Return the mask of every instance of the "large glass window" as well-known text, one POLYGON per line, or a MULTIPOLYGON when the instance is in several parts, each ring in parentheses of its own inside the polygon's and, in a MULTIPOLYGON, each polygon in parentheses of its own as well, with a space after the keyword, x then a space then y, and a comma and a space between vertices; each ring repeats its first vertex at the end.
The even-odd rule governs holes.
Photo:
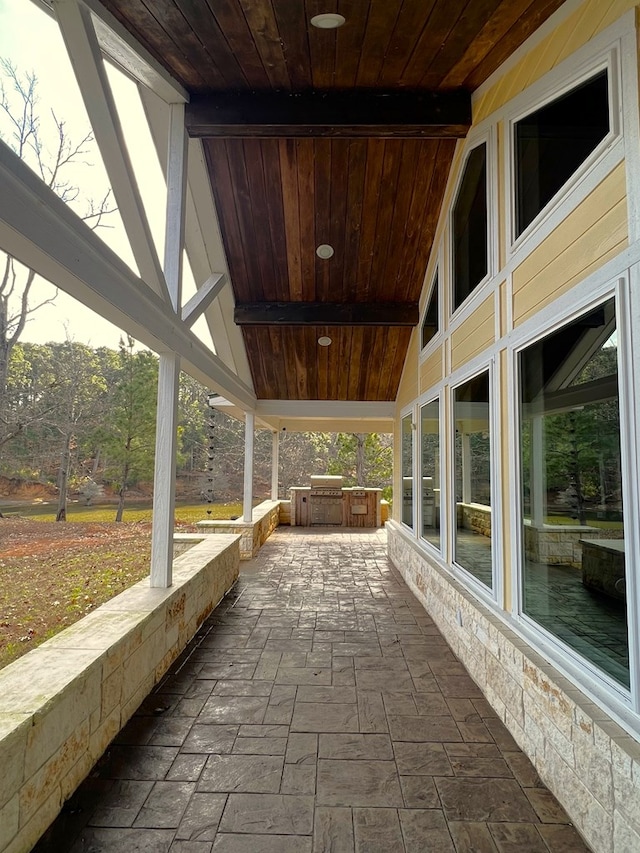
POLYGON ((412 417, 410 414, 402 418, 402 444, 401 448, 402 458, 402 521, 413 529, 413 440, 412 417))
POLYGON ((472 150, 467 159, 463 176, 452 213, 452 230, 454 286, 454 310, 458 308, 485 277, 488 272, 487 185, 487 159, 486 144, 481 144, 472 150))
POLYGON ((491 589, 493 584, 492 568, 491 479, 490 411, 490 393, 489 372, 484 372, 454 389, 455 455, 456 522, 455 545, 455 561, 491 589))
POLYGON ((422 326, 421 335, 421 345, 423 349, 439 331, 439 292, 438 273, 436 273, 430 295, 422 326))
POLYGON ((435 400, 421 407, 421 511, 422 537, 440 549, 440 438, 439 415, 439 401, 435 400))
POLYGON ((523 612, 575 651, 625 686, 629 686, 624 527, 622 496, 618 383, 618 352, 614 299, 607 302, 527 348, 520 355, 521 465, 523 492, 523 612))
POLYGON ((520 235, 584 161, 607 135, 610 128, 607 72, 604 71, 561 97, 530 114, 515 124, 516 219, 516 236, 520 235))

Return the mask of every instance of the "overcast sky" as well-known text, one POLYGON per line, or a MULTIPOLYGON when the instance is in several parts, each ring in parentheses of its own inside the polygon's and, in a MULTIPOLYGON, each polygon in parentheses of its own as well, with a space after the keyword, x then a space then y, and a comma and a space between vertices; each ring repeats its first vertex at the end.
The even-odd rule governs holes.
MULTIPOLYGON (((82 139, 91 127, 56 23, 31 0, 0 0, 0 57, 11 61, 22 74, 34 72, 38 78, 39 112, 43 129, 51 125, 50 111, 65 122, 71 138, 82 139)), ((164 221, 165 189, 164 180, 148 132, 135 86, 121 74, 110 68, 109 76, 142 195, 147 209, 159 256, 162 261, 164 221)), ((42 343, 52 340, 62 341, 68 336, 75 340, 95 346, 117 347, 122 332, 61 291, 54 304, 40 308, 29 322, 22 337, 24 341, 42 343)), ((85 163, 69 170, 68 175, 81 189, 80 198, 101 198, 109 185, 96 145, 85 163)), ((97 233, 138 273, 120 218, 117 213, 108 217, 109 228, 98 229, 97 233)), ((32 305, 52 295, 55 290, 41 279, 33 294, 32 305)), ((11 128, 0 119, 0 133, 6 141, 11 128)), ((185 298, 189 297, 195 286, 191 281, 185 283, 185 298)), ((82 215, 86 207, 75 210, 82 215)), ((56 140, 49 134, 53 146, 56 140)), ((5 89, 10 86, 4 78, 5 89)))

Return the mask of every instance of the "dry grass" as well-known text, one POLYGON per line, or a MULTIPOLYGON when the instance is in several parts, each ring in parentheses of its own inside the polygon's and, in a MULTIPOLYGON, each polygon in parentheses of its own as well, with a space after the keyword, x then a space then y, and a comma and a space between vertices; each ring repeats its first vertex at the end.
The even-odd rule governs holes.
MULTIPOLYGON (((79 513, 71 512, 67 523, 48 523, 54 517, 50 514, 32 515, 28 519, 18 517, 0 518, 0 667, 5 666, 122 591, 148 575, 150 570, 151 509, 129 510, 123 523, 113 523, 114 508, 98 509, 81 507, 79 513)), ((176 508, 176 524, 187 531, 195 521, 205 518, 228 518, 242 511, 238 504, 212 505, 213 512, 209 517, 201 505, 176 508)))

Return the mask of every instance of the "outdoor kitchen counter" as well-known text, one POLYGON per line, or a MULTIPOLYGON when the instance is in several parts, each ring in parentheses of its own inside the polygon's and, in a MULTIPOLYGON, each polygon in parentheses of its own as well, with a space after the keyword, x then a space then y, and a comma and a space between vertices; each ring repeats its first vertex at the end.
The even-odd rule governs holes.
MULTIPOLYGON (((341 489, 339 498, 341 505, 340 521, 324 522, 317 521, 318 513, 314 514, 312 509, 314 497, 312 486, 294 487, 290 488, 291 504, 291 526, 315 526, 319 524, 348 527, 360 527, 375 528, 381 526, 381 488, 369 488, 353 487, 341 489)), ((335 497, 327 499, 335 501, 335 497)))

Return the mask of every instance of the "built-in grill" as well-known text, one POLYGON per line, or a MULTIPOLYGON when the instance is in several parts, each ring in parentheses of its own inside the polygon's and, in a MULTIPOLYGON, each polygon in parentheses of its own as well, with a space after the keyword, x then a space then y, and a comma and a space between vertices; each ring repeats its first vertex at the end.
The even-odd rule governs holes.
POLYGON ((324 475, 317 475, 310 478, 311 489, 309 493, 310 521, 311 525, 343 525, 343 499, 342 484, 343 480, 342 476, 324 475))

